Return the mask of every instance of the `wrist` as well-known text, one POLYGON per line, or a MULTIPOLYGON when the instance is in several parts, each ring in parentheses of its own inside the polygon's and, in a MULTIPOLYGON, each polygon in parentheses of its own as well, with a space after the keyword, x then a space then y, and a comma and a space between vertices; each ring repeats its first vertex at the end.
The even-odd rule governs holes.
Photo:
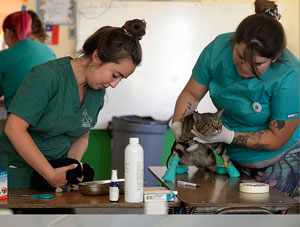
POLYGON ((227 128, 223 125, 222 127, 222 131, 221 134, 223 134, 223 141, 221 141, 227 144, 231 144, 234 138, 234 131, 227 128))
POLYGON ((50 168, 47 169, 44 174, 40 174, 48 181, 51 181, 56 178, 57 173, 56 172, 55 170, 51 165, 50 168))
POLYGON ((171 128, 182 127, 182 123, 179 121, 175 121, 177 122, 173 122, 171 126, 171 128))
POLYGON ((231 144, 234 138, 234 131, 230 130, 229 131, 227 141, 224 143, 231 144))
POLYGON ((178 141, 181 135, 182 125, 182 123, 180 122, 174 122, 171 126, 171 130, 174 136, 176 141, 178 141))

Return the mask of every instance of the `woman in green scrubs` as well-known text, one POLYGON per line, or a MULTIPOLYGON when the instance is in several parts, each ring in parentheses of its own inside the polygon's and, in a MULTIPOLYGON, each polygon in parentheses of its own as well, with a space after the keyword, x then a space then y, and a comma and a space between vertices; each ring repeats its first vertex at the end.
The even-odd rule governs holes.
POLYGON ((85 42, 78 58, 64 57, 34 67, 24 81, 17 93, 8 111, 9 115, 4 132, 0 138, 0 160, 8 171, 8 187, 13 188, 30 188, 30 183, 32 168, 39 172, 54 188, 66 185, 66 171, 73 169, 77 165, 72 165, 60 168, 53 168, 46 160, 68 157, 80 160, 87 148, 89 131, 97 122, 98 114, 102 108, 105 89, 109 87, 115 88, 121 80, 130 76, 141 62, 142 52, 139 41, 145 33, 146 22, 135 19, 126 22, 123 27, 105 27, 101 28, 88 38, 85 42))
POLYGON ((294 196, 299 186, 299 153, 300 149, 299 140, 299 73, 300 66, 299 61, 286 47, 286 40, 283 28, 279 21, 280 17, 276 4, 271 1, 255 1, 256 14, 249 16, 242 21, 235 32, 219 35, 204 49, 196 63, 189 81, 177 100, 173 121, 172 130, 176 139, 180 136, 181 128, 180 119, 195 110, 199 102, 208 91, 216 109, 225 109, 222 119, 224 125, 220 135, 209 138, 205 138, 197 133, 194 139, 201 143, 208 143, 221 142, 226 143, 227 153, 230 158, 241 171, 253 177, 257 180, 265 183, 290 196, 294 196))
POLYGON ((46 45, 40 42, 32 40, 33 39, 31 27, 32 21, 30 14, 25 11, 21 11, 10 14, 6 17, 3 23, 2 28, 4 32, 4 39, 9 48, 0 52, 0 94, 4 95, 4 104, 7 111, 18 89, 25 78, 33 67, 40 64, 56 58, 54 52, 46 45))

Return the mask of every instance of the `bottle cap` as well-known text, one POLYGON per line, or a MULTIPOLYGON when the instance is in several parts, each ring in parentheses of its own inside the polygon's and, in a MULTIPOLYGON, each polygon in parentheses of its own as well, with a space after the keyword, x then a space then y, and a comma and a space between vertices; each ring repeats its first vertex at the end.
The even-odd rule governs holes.
POLYGON ((129 141, 130 144, 139 144, 139 138, 130 138, 129 141))
POLYGON ((112 182, 116 182, 118 178, 117 175, 117 170, 112 170, 111 176, 111 180, 112 182))

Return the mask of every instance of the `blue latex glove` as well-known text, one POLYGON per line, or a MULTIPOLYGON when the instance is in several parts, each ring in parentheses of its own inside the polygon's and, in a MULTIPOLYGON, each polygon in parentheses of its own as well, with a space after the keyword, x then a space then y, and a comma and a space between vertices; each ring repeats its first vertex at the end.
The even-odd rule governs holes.
POLYGON ((162 175, 162 179, 167 182, 171 182, 174 181, 176 173, 176 168, 180 159, 178 156, 172 156, 170 165, 166 172, 165 173, 163 177, 162 175))

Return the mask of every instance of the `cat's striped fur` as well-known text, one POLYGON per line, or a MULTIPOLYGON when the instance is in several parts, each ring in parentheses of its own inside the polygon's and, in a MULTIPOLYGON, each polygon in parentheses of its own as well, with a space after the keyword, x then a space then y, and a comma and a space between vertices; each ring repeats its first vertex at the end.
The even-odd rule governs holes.
POLYGON ((204 136, 213 136, 217 135, 221 132, 222 126, 221 116, 224 110, 220 110, 215 113, 202 113, 194 112, 189 115, 185 116, 182 122, 182 132, 178 142, 175 141, 172 148, 171 153, 166 163, 172 155, 178 155, 180 158, 179 165, 184 165, 189 166, 193 165, 197 166, 200 170, 206 170, 215 171, 216 162, 216 158, 214 154, 213 155, 213 150, 219 155, 221 156, 224 162, 225 166, 231 164, 230 160, 226 153, 226 149, 224 144, 222 143, 205 144, 199 143, 192 139, 196 136, 191 133, 192 129, 196 130, 204 136))

